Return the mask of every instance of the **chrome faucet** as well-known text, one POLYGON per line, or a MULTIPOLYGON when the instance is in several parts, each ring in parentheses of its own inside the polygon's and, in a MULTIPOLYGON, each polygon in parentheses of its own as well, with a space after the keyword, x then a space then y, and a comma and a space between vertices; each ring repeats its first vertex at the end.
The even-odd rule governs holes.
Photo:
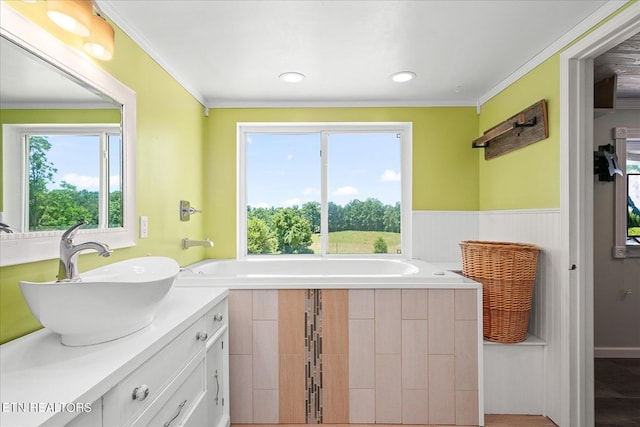
POLYGON ((94 242, 87 242, 73 246, 73 238, 80 227, 88 223, 85 221, 80 221, 64 232, 61 238, 60 247, 60 259, 59 266, 58 281, 79 281, 79 275, 77 269, 77 258, 80 252, 84 250, 93 250, 97 251, 99 256, 108 257, 112 252, 106 244, 94 242))
POLYGON ((192 240, 188 238, 183 238, 182 241, 182 247, 183 249, 187 249, 191 247, 200 246, 202 246, 208 248, 215 246, 213 242, 207 238, 204 240, 192 240))

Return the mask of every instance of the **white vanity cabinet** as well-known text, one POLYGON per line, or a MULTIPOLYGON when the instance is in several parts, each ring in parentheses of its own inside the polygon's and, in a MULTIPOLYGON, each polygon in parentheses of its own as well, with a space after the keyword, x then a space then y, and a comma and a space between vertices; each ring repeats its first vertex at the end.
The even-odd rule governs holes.
POLYGON ((191 288, 175 288, 167 298, 153 323, 143 330, 113 342, 84 347, 66 347, 61 345, 56 334, 43 330, 4 345, 0 350, 2 362, 2 381, 0 385, 3 399, 13 402, 91 402, 90 411, 82 413, 56 412, 47 413, 29 412, 1 412, 0 425, 23 426, 120 427, 161 426, 227 427, 229 423, 228 398, 227 293, 225 289, 211 289, 204 291, 191 288))
POLYGON ((217 427, 224 417, 224 401, 222 397, 224 388, 225 349, 224 343, 227 332, 227 304, 226 299, 217 304, 161 350, 149 359, 106 394, 103 398, 103 427, 136 426, 164 426, 168 427, 189 425, 217 427), (215 374, 209 375, 212 370, 215 374))
POLYGON ((228 369, 229 365, 228 330, 226 326, 226 320, 228 317, 227 305, 225 300, 224 306, 213 315, 213 321, 219 326, 215 333, 207 343, 206 369, 207 405, 208 411, 207 422, 199 425, 205 425, 211 427, 226 427, 230 424, 229 415, 229 403, 227 397, 229 393, 228 369))

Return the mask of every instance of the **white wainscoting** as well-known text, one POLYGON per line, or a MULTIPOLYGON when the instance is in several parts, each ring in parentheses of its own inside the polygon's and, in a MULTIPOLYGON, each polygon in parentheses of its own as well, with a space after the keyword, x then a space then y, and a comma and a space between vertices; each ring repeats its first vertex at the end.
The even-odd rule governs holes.
MULTIPOLYGON (((560 335, 560 274, 563 268, 560 264, 560 209, 529 209, 525 210, 479 211, 413 211, 413 256, 429 262, 461 264, 461 258, 458 243, 463 240, 485 240, 530 243, 538 245, 542 248, 539 261, 529 328, 529 332, 547 343, 544 362, 545 378, 542 390, 535 393, 543 393, 543 403, 542 414, 556 420, 560 419, 561 410, 560 381, 561 344, 560 335)), ((519 413, 520 408, 514 401, 511 413, 519 413)), ((521 409, 528 412, 531 408, 521 409)), ((499 396, 506 399, 510 396, 499 396)))
POLYGON ((461 254, 459 243, 464 240, 478 240, 478 211, 413 211, 413 223, 412 256, 416 258, 435 263, 447 263, 455 264, 461 267, 461 254))
POLYGON ((561 342, 560 331, 561 311, 560 301, 561 295, 560 280, 561 268, 560 213, 560 209, 536 209, 530 210, 496 211, 484 211, 479 213, 479 240, 487 240, 532 243, 540 246, 542 250, 539 257, 537 275, 535 286, 529 332, 547 342, 545 370, 545 415, 556 420, 560 419, 561 411, 560 379, 561 375, 561 342))

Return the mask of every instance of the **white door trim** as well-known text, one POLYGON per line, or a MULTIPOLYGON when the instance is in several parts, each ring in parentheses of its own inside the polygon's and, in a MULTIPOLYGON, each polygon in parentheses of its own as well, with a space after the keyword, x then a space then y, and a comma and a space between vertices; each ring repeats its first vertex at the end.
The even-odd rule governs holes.
POLYGON ((594 426, 593 329, 593 81, 593 58, 615 46, 640 30, 640 3, 635 3, 569 48, 560 55, 561 196, 561 217, 563 272, 561 279, 561 302, 562 370, 565 374, 561 380, 562 410, 560 426, 594 426))

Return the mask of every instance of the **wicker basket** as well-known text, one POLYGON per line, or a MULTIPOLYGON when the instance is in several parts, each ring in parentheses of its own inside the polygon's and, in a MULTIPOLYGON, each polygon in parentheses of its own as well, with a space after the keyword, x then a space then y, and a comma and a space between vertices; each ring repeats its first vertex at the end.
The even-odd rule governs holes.
POLYGON ((530 244, 481 241, 462 241, 460 245, 462 253, 463 275, 483 284, 483 335, 486 340, 503 343, 515 343, 524 341, 526 337, 539 251, 540 247, 530 244))

